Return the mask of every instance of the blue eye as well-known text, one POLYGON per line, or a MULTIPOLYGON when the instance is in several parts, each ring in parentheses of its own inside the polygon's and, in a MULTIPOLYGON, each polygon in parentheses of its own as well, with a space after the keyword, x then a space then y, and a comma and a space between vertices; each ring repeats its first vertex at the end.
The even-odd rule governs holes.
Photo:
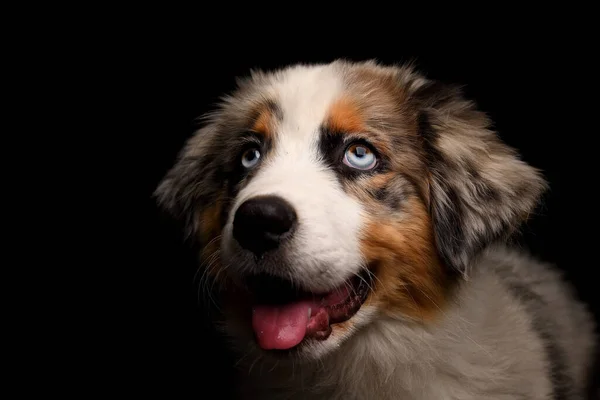
POLYGON ((375 155, 367 146, 360 144, 353 144, 347 148, 344 157, 343 162, 350 167, 362 170, 369 170, 375 167, 377 159, 375 155))
POLYGON ((246 150, 242 155, 241 160, 242 166, 247 169, 250 169, 256 166, 260 160, 261 154, 259 150, 255 148, 253 148, 246 150))

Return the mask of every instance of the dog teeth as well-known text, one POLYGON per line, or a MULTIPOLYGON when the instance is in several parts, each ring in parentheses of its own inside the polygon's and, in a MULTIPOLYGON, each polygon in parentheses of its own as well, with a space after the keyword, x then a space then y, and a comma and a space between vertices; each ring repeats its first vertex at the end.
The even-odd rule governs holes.
POLYGON ((312 310, 310 306, 308 309, 308 319, 312 318, 311 317, 311 312, 312 310))

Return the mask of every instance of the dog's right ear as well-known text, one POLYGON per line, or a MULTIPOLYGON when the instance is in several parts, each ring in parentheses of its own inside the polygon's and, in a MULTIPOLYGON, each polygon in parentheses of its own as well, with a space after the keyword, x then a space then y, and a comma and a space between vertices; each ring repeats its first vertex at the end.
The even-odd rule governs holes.
POLYGON ((199 214, 204 206, 208 205, 217 200, 220 185, 219 173, 220 169, 218 164, 220 148, 216 139, 217 129, 215 124, 211 123, 197 131, 187 142, 178 155, 175 163, 160 182, 153 194, 159 207, 184 223, 188 235, 192 235, 198 232, 200 221, 199 214))

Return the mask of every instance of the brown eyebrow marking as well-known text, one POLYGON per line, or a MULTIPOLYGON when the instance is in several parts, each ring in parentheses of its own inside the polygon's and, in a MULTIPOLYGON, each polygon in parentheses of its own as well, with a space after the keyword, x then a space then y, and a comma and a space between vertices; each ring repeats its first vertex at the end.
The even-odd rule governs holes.
POLYGON ((363 139, 372 144, 379 153, 389 158, 393 153, 391 145, 388 138, 375 130, 373 130, 369 123, 370 118, 368 109, 362 107, 362 104, 349 95, 344 94, 332 103, 326 115, 322 128, 324 131, 334 135, 344 135, 346 138, 351 137, 355 140, 363 139))
POLYGON ((282 118, 281 114, 281 110, 277 104, 272 100, 268 100, 258 106, 252 119, 251 130, 266 137, 273 137, 275 133, 275 124, 282 118))
POLYGON ((362 112, 357 103, 347 96, 343 96, 333 103, 329 109, 327 115, 325 122, 325 128, 331 132, 348 133, 356 133, 366 131, 362 112))

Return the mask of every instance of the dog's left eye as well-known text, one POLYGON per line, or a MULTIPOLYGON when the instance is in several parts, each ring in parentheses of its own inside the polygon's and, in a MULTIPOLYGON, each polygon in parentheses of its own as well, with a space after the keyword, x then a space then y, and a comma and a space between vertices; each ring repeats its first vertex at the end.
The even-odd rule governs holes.
POLYGON ((366 145, 362 144, 354 144, 349 146, 346 150, 344 157, 343 162, 350 167, 362 170, 369 170, 375 167, 377 160, 375 155, 366 145))
POLYGON ((251 169, 257 165, 260 159, 261 155, 260 151, 256 148, 254 147, 247 150, 242 154, 241 161, 242 166, 247 169, 251 169))

